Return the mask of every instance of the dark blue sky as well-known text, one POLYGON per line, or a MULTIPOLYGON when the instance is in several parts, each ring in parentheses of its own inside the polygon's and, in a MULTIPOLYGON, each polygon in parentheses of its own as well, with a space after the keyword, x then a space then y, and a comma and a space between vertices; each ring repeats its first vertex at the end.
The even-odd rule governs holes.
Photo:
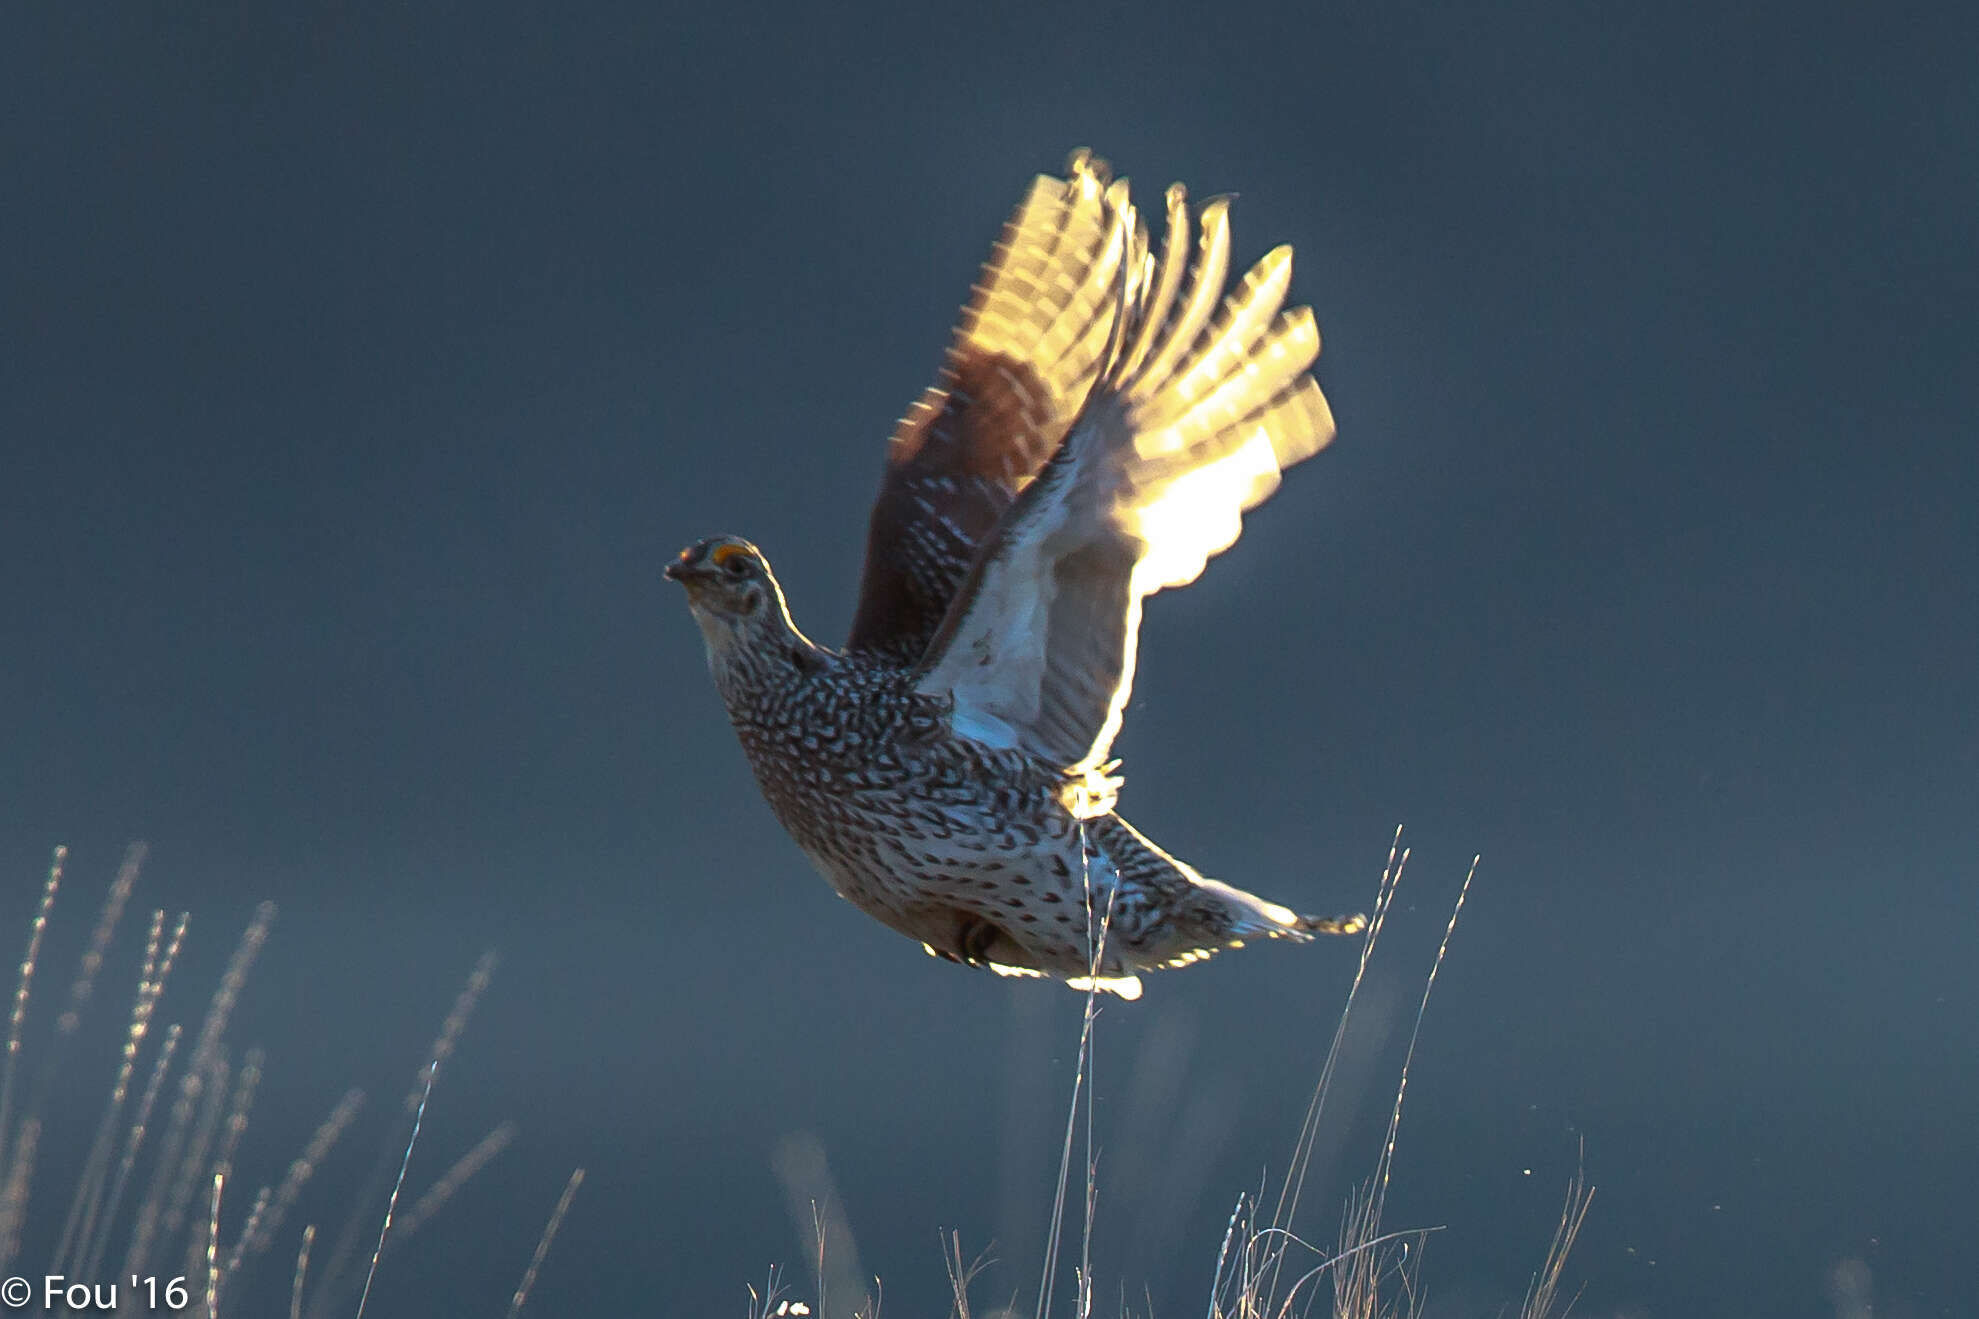
MULTIPOLYGON (((984 1301, 1030 1286, 1076 1025, 1075 997, 940 966, 831 897, 760 803, 705 674, 698 634, 658 568, 682 543, 719 531, 749 535, 772 556, 805 630, 835 643, 850 620, 867 504, 891 422, 930 378, 978 260, 1032 176, 1091 144, 1142 190, 1232 191, 1240 257, 1291 241, 1341 439, 1298 471, 1195 587, 1152 603, 1125 737, 1128 817, 1204 870, 1309 910, 1365 904, 1397 821, 1417 845, 1309 1231, 1330 1239, 1334 1206, 1374 1157, 1401 1021, 1470 854, 1485 860, 1423 1033, 1389 1223, 1439 1224, 1424 1274, 1448 1314, 1495 1312, 1538 1263, 1579 1140, 1600 1193, 1572 1270, 1593 1315, 1824 1314, 1831 1269, 1864 1260, 1884 1314, 1964 1313, 1979 1161, 1979 864, 1979 231, 1979 23, 1947 6, 1902 15, 1826 6, 855 10, 433 4, 390 15, 308 0, 289 6, 15 6, 0 23, 0 557, 0 861, 23 932, 49 846, 76 849, 65 949, 128 839, 154 847, 138 900, 195 913, 180 1015, 193 1013, 256 901, 283 910, 234 1037, 269 1049, 268 1079, 242 1160, 277 1172, 347 1083, 375 1091, 379 1126, 476 955, 497 945, 505 962, 429 1112, 427 1178, 502 1116, 521 1123, 517 1146, 381 1278, 374 1315, 501 1305, 570 1166, 592 1169, 538 1290, 543 1313, 740 1313, 744 1282, 803 1256, 770 1162, 790 1133, 821 1139, 890 1313, 931 1313, 943 1295, 936 1227, 1004 1241, 984 1301)), ((1284 1161, 1352 965, 1340 945, 1259 950, 1152 982, 1100 1027, 1102 1295, 1151 1286, 1159 1314, 1199 1305, 1231 1199, 1284 1161)))

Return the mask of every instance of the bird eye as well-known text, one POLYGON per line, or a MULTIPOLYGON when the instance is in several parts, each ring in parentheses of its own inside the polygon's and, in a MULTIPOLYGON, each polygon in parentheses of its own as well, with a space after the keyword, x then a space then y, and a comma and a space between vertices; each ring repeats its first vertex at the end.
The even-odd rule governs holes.
POLYGON ((749 561, 752 556, 746 547, 733 543, 717 545, 708 558, 716 568, 724 570, 732 577, 740 578, 748 574, 750 567, 749 561))

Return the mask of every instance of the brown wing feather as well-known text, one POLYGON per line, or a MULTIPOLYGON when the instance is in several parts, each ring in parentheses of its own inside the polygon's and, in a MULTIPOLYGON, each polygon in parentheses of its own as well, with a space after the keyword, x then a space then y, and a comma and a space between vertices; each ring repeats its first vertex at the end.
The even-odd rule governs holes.
MULTIPOLYGON (((1193 227, 1179 192, 1170 191, 1168 236, 1159 270, 1146 265, 1143 239, 1113 304, 1124 319, 1107 329, 1100 379, 1056 453, 1003 516, 964 579, 918 669, 918 689, 952 698, 957 731, 993 744, 1023 747, 1085 781, 1084 811, 1105 812, 1117 783, 1105 767, 1133 681, 1137 633, 1145 596, 1194 580, 1206 561, 1238 539, 1242 514, 1270 495, 1284 469, 1313 454, 1332 438, 1334 423, 1309 370, 1321 346, 1308 308, 1282 309, 1290 278, 1290 248, 1270 252, 1225 296, 1230 242, 1224 201, 1212 200, 1193 227), (1183 269, 1191 227, 1198 239, 1183 269)), ((1126 198, 1108 192, 1100 209, 1117 234, 1139 232, 1126 198)))
MULTIPOLYGON (((1109 188, 1106 165, 1081 151, 1070 160, 1067 181, 1041 175, 1005 226, 964 309, 937 383, 912 405, 893 433, 881 486, 872 511, 860 597, 847 648, 912 664, 922 655, 975 557, 1011 504, 1058 446, 1090 390, 1106 354, 1122 254, 1102 198, 1116 193, 1124 205, 1124 182, 1109 188)), ((1139 234, 1132 260, 1145 262, 1145 236, 1139 234)))

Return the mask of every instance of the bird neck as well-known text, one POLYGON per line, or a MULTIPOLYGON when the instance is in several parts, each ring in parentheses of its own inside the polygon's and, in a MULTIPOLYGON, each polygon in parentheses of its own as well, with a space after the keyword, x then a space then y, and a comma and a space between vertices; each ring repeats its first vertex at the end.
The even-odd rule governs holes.
POLYGON ((733 707, 737 701, 755 703, 765 691, 779 689, 828 663, 830 652, 812 642, 795 626, 779 591, 766 606, 750 617, 723 629, 721 635, 708 636, 708 654, 711 670, 724 699, 733 707))

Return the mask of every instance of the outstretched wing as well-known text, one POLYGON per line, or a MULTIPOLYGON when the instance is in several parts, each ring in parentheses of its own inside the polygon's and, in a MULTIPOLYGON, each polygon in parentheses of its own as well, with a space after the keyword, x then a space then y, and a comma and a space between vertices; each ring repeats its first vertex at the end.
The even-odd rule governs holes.
POLYGON ((975 557, 1015 498, 1059 445, 1103 364, 1121 262, 1119 236, 1109 220, 1126 202, 1125 183, 1109 185, 1105 164, 1080 151, 1070 160, 1068 181, 1041 175, 1005 226, 961 316, 940 375, 895 428, 871 519, 861 593, 847 649, 885 655, 909 666, 921 658, 975 557))
MULTIPOLYGON (((1270 252, 1223 298, 1230 251, 1225 199, 1209 201, 1193 226, 1179 186, 1167 194, 1168 231, 1159 268, 1130 264, 1114 291, 1105 358, 1082 412, 1037 478, 1021 490, 972 566, 921 664, 920 691, 953 695, 957 729, 984 740, 1024 748, 1084 777, 1091 792, 1083 809, 1107 810, 1114 784, 1103 768, 1132 685, 1138 625, 1145 596, 1190 581, 1241 533, 1241 515, 1275 490, 1282 469, 1315 453, 1333 437, 1331 412, 1309 373, 1321 343, 1308 307, 1281 311, 1291 273, 1290 248, 1270 252)), ((1084 203, 1122 247, 1139 231, 1132 210, 1116 190, 1084 203)))

